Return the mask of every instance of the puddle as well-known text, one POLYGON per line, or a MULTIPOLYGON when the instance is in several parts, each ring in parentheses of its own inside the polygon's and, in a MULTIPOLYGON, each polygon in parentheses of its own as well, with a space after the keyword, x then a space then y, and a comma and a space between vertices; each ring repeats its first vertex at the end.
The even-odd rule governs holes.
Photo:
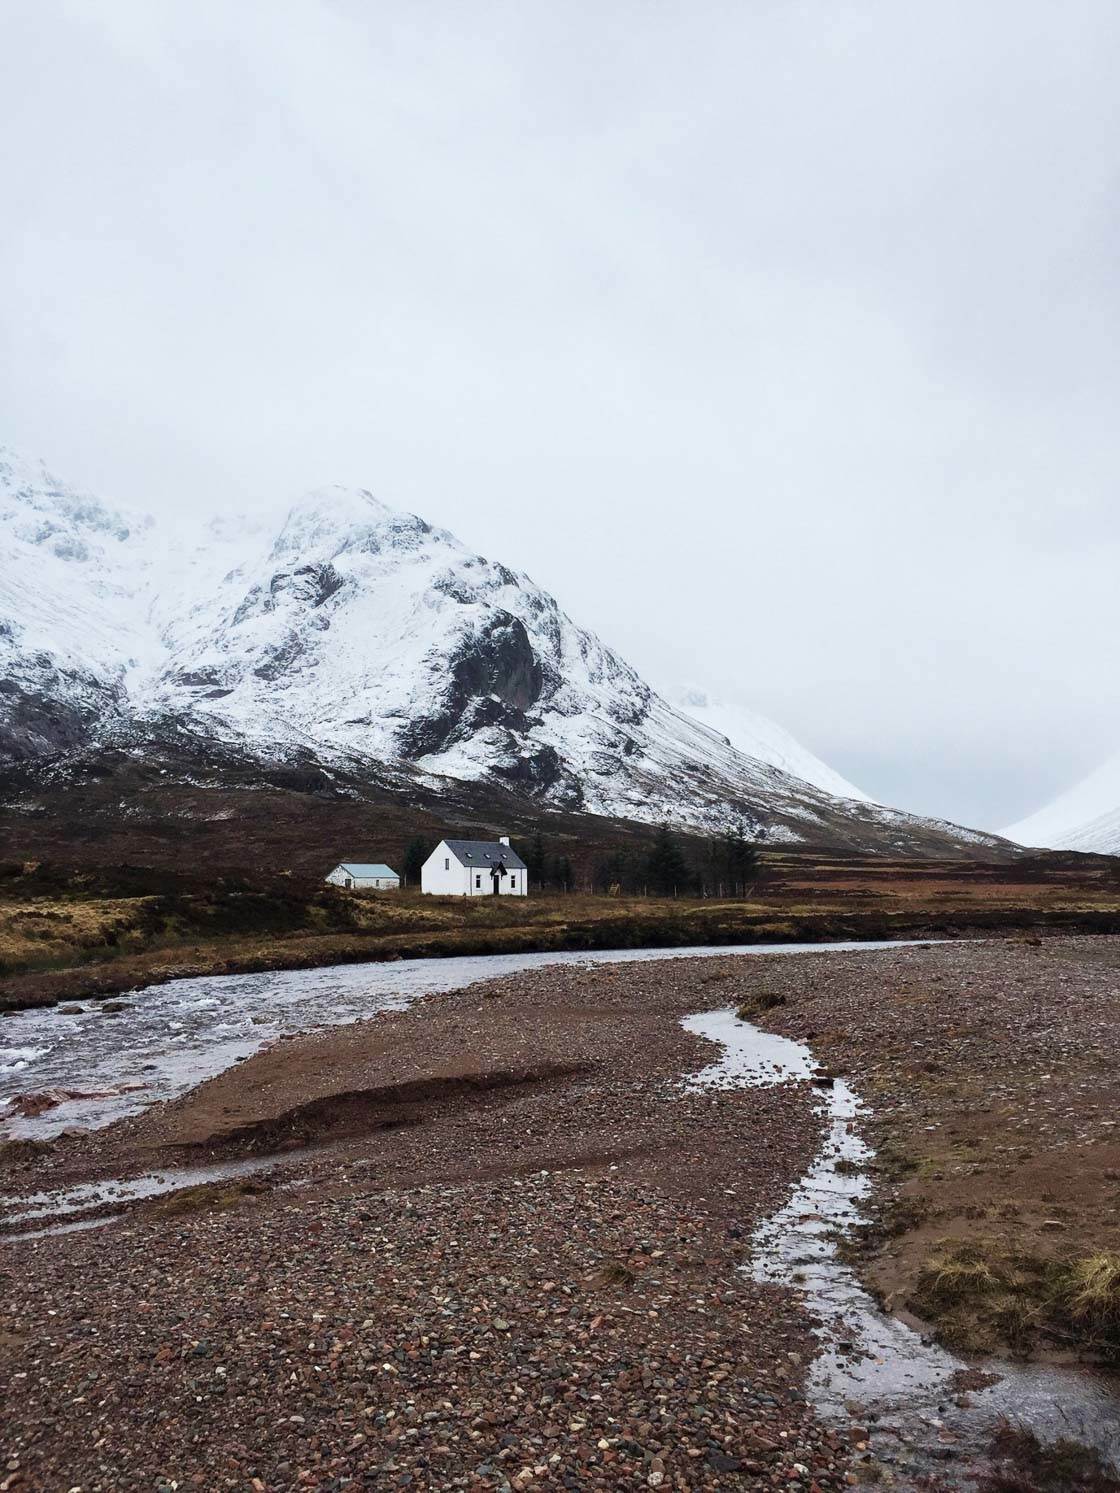
POLYGON ((272 1170, 279 1164, 277 1157, 260 1157, 206 1166, 158 1170, 128 1179, 106 1179, 53 1190, 0 1200, 0 1243, 31 1239, 105 1225, 119 1217, 121 1212, 105 1213, 107 1207, 122 1211, 129 1204, 199 1186, 272 1170), (97 1209, 96 1217, 59 1222, 74 1214, 87 1214, 97 1209), (50 1226, 23 1230, 20 1226, 50 1219, 50 1226))
MULTIPOLYGON (((821 1346, 807 1377, 807 1395, 823 1418, 846 1426, 854 1420, 869 1427, 874 1459, 889 1469, 899 1487, 916 1478, 937 1477, 943 1487, 971 1488, 996 1424, 1003 1416, 1028 1426, 1046 1443, 1066 1436, 1094 1448, 1120 1471, 1120 1400, 1115 1382, 1086 1370, 1002 1362, 964 1362, 881 1310, 837 1254, 836 1239, 862 1221, 859 1205, 872 1184, 861 1168, 873 1155, 854 1127, 864 1107, 849 1085, 837 1079, 818 1099, 829 1126, 820 1151, 785 1206, 758 1226, 752 1238, 754 1279, 791 1286, 805 1296, 821 1346), (977 1368, 1000 1377, 997 1384, 963 1395, 948 1382, 957 1371, 977 1368)), ((686 1081, 690 1086, 725 1088, 810 1080, 817 1066, 808 1047, 760 1030, 728 1010, 685 1018, 684 1027, 723 1045, 722 1057, 686 1081)))
POLYGON ((0 1225, 28 1222, 39 1218, 63 1216, 110 1204, 126 1204, 195 1186, 234 1178, 266 1170, 276 1164, 275 1158, 263 1157, 215 1165, 154 1171, 133 1178, 100 1180, 54 1191, 29 1194, 0 1204, 0 1225))
POLYGON ((128 993, 128 1006, 110 1019, 96 1002, 82 1009, 71 1005, 14 1013, 0 1022, 0 1137, 49 1138, 68 1128, 95 1129, 179 1095, 219 1073, 283 1035, 357 1021, 385 1010, 401 1009, 424 996, 452 991, 496 976, 553 965, 587 965, 683 958, 772 955, 907 947, 902 943, 789 944, 500 955, 331 966, 317 969, 184 979, 128 993), (96 1091, 96 1097, 66 1100, 32 1117, 13 1113, 14 1095, 52 1091, 96 1091))
POLYGON ((0 1245, 11 1242, 27 1242, 90 1229, 106 1227, 116 1222, 120 1218, 119 1213, 110 1215, 78 1220, 65 1223, 57 1223, 35 1229, 0 1235, 0 1245))

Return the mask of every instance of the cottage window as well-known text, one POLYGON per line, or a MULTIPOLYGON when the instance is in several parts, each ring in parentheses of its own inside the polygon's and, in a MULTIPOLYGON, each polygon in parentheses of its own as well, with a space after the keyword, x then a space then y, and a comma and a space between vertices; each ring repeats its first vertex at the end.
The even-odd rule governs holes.
POLYGON ((480 874, 477 874, 475 884, 476 888, 480 888, 482 883, 482 879, 480 874))
POLYGON ((449 871, 450 866, 450 862, 449 858, 445 858, 445 871, 449 871))

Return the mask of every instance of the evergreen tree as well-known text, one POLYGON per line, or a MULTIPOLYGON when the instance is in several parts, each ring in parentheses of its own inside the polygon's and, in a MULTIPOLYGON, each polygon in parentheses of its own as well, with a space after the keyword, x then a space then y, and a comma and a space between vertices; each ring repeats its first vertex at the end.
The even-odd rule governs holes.
POLYGON ((433 843, 421 837, 415 837, 409 843, 404 854, 403 871, 406 886, 419 886, 421 879, 421 869, 434 847, 433 843))
POLYGON ((526 864, 530 883, 537 886, 543 884, 546 866, 546 855, 542 836, 539 829, 535 834, 528 850, 523 853, 522 857, 526 864))
POLYGON ((620 850, 612 853, 599 862, 595 876, 595 883, 602 891, 609 891, 613 887, 618 887, 621 891, 630 892, 641 882, 630 851, 620 850))
POLYGON ((715 841, 711 842, 709 849, 709 858, 715 877, 727 895, 744 895, 759 873, 760 857, 757 846, 746 838, 741 826, 730 827, 715 841))
POLYGON ((750 886, 757 878, 761 865, 761 860, 758 850, 751 842, 747 841, 740 831, 730 833, 727 838, 730 880, 741 888, 741 895, 746 895, 750 886))
POLYGON ((663 824, 658 830, 646 862, 646 873, 649 886, 656 894, 669 895, 688 889, 691 879, 687 863, 668 826, 663 824))

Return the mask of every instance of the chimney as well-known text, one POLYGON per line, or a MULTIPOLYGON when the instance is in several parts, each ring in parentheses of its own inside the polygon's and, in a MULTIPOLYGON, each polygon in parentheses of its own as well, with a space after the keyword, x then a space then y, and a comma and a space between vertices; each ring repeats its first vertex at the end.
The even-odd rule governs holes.
POLYGON ((508 835, 499 836, 499 843, 505 846, 510 846, 510 839, 508 835))

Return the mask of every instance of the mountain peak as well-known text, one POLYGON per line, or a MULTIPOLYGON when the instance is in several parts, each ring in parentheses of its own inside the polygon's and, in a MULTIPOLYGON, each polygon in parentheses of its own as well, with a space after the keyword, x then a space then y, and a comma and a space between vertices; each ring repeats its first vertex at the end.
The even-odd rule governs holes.
POLYGON ((277 536, 273 553, 277 557, 299 553, 309 558, 330 559, 347 550, 364 550, 377 554, 384 548, 417 550, 431 535, 445 545, 461 548, 451 535, 433 528, 419 516, 389 506, 368 490, 337 484, 329 484, 306 493, 290 507, 277 536))
POLYGON ((331 484, 307 493, 280 515, 178 520, 139 526, 7 454, 0 470, 0 658, 8 688, 0 696, 0 759, 51 759, 123 740, 158 754, 189 737, 203 756, 230 748, 263 766, 308 762, 382 781, 387 770, 432 792, 479 780, 545 805, 623 819, 668 821, 719 832, 733 824, 777 842, 810 839, 897 849, 925 836, 959 845, 965 837, 873 804, 772 722, 693 687, 677 693, 682 708, 672 707, 605 643, 573 622, 552 597, 523 574, 470 552, 452 535, 381 501, 367 489, 331 484), (74 565, 84 544, 91 564, 74 565))

